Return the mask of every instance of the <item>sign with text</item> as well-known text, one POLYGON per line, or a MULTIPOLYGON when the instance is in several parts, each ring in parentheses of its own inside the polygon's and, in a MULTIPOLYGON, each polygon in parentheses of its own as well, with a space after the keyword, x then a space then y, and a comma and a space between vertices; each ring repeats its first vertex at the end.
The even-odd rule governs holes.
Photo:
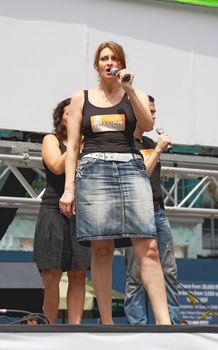
POLYGON ((181 281, 181 285, 179 287, 179 300, 182 319, 187 320, 189 324, 199 324, 210 325, 218 323, 218 282, 198 281, 181 281))

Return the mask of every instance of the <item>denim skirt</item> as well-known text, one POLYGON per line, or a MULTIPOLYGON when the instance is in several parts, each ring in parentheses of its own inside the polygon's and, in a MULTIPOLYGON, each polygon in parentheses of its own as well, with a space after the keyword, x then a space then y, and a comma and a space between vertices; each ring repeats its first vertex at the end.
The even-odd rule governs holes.
POLYGON ((150 182, 146 172, 143 160, 135 159, 125 162, 107 161, 85 156, 80 161, 76 176, 76 230, 78 242, 83 245, 89 246, 91 240, 103 240, 114 239, 116 247, 123 247, 131 245, 131 238, 141 237, 150 238, 156 238, 156 231, 154 221, 153 197, 150 182))

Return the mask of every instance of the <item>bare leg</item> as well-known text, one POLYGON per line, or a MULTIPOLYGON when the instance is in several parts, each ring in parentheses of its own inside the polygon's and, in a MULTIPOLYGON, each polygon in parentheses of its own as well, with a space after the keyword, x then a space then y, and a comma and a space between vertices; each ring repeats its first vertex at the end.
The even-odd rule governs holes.
POLYGON ((81 322, 83 312, 85 296, 85 284, 86 270, 84 269, 75 269, 77 270, 68 271, 68 280, 67 301, 68 319, 68 323, 73 324, 80 324, 81 322))
POLYGON ((44 313, 47 318, 48 319, 50 324, 55 324, 56 322, 59 304, 59 283, 61 278, 62 272, 62 270, 48 269, 44 269, 42 272, 42 278, 44 285, 45 288, 44 293, 44 300, 43 305, 44 313))
POLYGON ((154 239, 134 238, 136 239, 132 239, 132 244, 136 255, 139 261, 141 272, 141 277, 144 287, 148 294, 152 307, 156 323, 156 324, 161 325, 166 324, 171 324, 168 308, 166 294, 164 278, 161 265, 160 263, 158 250, 157 245, 157 241, 154 239))
POLYGON ((97 300, 99 310, 102 324, 113 324, 112 315, 112 263, 114 248, 114 240, 103 240, 101 241, 92 241, 91 244, 92 250, 91 269, 92 279, 92 283, 95 293, 97 300))

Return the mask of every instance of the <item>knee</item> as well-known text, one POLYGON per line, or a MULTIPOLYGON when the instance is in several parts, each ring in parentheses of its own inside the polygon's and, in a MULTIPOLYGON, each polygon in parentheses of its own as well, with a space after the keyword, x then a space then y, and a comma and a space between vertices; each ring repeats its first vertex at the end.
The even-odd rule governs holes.
POLYGON ((152 247, 147 253, 147 258, 148 258, 154 261, 160 262, 160 259, 158 249, 154 249, 152 247))
POLYGON ((59 270, 45 269, 44 271, 43 269, 42 276, 43 282, 45 286, 45 287, 50 285, 53 284, 59 284, 61 277, 62 273, 63 272, 59 270))
POLYGON ((147 248, 146 254, 146 258, 152 261, 159 262, 160 262, 160 258, 158 248, 156 241, 155 241, 150 244, 149 245, 147 248))
POLYGON ((86 275, 86 270, 84 269, 78 269, 68 272, 68 279, 70 283, 74 283, 81 282, 85 281, 86 275))
POLYGON ((109 248, 111 247, 100 247, 92 249, 92 259, 93 259, 99 263, 103 263, 108 261, 108 260, 112 259, 113 253, 113 249, 109 248))

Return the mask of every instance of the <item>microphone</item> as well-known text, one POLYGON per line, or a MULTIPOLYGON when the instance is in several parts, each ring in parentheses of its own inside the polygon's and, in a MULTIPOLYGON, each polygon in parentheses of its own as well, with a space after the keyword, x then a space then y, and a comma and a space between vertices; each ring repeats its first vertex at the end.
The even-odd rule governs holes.
MULTIPOLYGON (((158 135, 160 135, 164 133, 164 131, 163 127, 158 127, 160 128, 156 128, 156 131, 158 135)), ((167 151, 172 154, 173 152, 172 153, 172 148, 170 144, 168 144, 167 147, 167 151)))
MULTIPOLYGON (((110 74, 114 76, 121 70, 119 69, 114 67, 110 69, 110 74)), ((130 81, 131 77, 131 75, 127 74, 122 78, 123 83, 124 82, 126 82, 130 81)))

